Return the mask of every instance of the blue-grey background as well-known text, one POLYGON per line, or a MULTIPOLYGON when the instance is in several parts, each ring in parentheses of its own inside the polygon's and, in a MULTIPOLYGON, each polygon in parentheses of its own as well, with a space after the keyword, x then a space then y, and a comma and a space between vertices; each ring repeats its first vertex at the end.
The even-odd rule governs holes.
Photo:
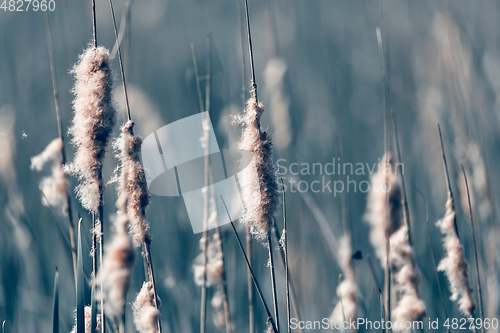
MULTIPOLYGON (((391 103, 396 114, 413 228, 416 257, 423 274, 419 291, 431 318, 444 318, 427 237, 426 208, 416 189, 422 192, 427 202, 432 243, 439 261, 442 256, 439 232, 433 223, 443 216, 446 191, 436 125, 441 122, 457 204, 459 229, 469 262, 473 263, 470 228, 459 164, 464 163, 472 182, 486 317, 499 317, 499 274, 497 200, 500 196, 498 181, 499 145, 500 48, 499 3, 491 0, 469 1, 404 1, 388 0, 378 1, 310 0, 249 0, 259 98, 267 108, 263 121, 275 138, 275 161, 287 167, 292 163, 328 163, 340 157, 340 141, 342 137, 344 162, 374 164, 383 156, 383 113, 380 58, 375 29, 385 24, 384 40, 388 45, 391 103)), ((75 297, 70 250, 49 208, 42 206, 38 185, 43 175, 30 170, 30 157, 37 154, 58 135, 43 14, 39 12, 0 12, 0 321, 6 320, 6 332, 50 332, 54 269, 58 266, 61 278, 61 332, 68 332, 73 324, 75 297)), ((190 44, 194 45, 204 92, 206 34, 212 35, 212 72, 211 117, 220 148, 236 147, 240 129, 231 125, 234 116, 242 112, 243 81, 250 87, 247 48, 242 52, 240 16, 244 15, 238 0, 143 0, 130 3, 130 29, 123 42, 132 117, 137 124, 136 132, 144 137, 164 125, 200 111, 190 44)), ((153 196, 148 213, 153 238, 152 251, 165 332, 199 332, 200 288, 194 285, 191 262, 200 252, 198 235, 193 235, 182 198, 153 196)), ((303 319, 318 320, 329 316, 337 300, 336 291, 340 271, 302 194, 286 192, 291 277, 295 283, 303 319)), ((91 1, 57 0, 55 11, 47 13, 51 30, 64 133, 72 117, 70 90, 73 82, 69 71, 92 36, 91 1)), ((227 226, 223 230, 231 312, 236 332, 248 331, 245 265, 233 236, 227 226)), ((373 253, 368 237, 368 227, 363 221, 367 195, 359 191, 347 193, 354 250, 373 253)), ((379 320, 379 304, 366 260, 355 262, 366 317, 379 320)), ((342 235, 340 195, 308 192, 327 219, 337 238, 342 235)), ((97 0, 97 42, 112 50, 114 38, 108 1, 97 0)), ((255 243, 253 257, 255 270, 268 301, 272 300, 265 248, 255 243)), ((115 189, 112 184, 105 189, 105 233, 109 235, 109 217, 114 213, 115 189)), ((143 282, 143 267, 138 259, 128 300, 132 300, 143 282)), ((282 324, 286 319, 282 264, 277 263, 282 324)), ((265 313, 256 298, 256 332, 265 330, 265 313)), ((124 105, 118 66, 115 59, 116 103, 124 105)), ((81 214, 86 231, 90 229, 91 219, 73 198, 75 217, 81 214)), ((117 161, 109 151, 104 172, 107 181, 117 161)), ((118 25, 124 12, 125 1, 114 1, 118 25)), ((213 312, 209 304, 207 332, 218 332, 212 321, 213 312)), ((450 317, 459 317, 456 305, 446 301, 450 317)), ((130 307, 127 316, 127 332, 134 332, 130 307)), ((297 175, 309 182, 323 178, 317 175, 297 175)), ((370 179, 367 174, 350 176, 357 182, 370 179)), ((67 217, 59 216, 62 226, 67 229, 67 217)), ((378 279, 382 281, 382 269, 376 264, 378 279)), ((88 273, 92 261, 87 257, 85 266, 88 273)), ((475 286, 476 274, 473 269, 471 285, 475 286)), ((327 180, 338 180, 338 176, 325 176, 327 180)), ((281 213, 276 218, 282 229, 281 213)), ((88 252, 88 241, 84 241, 84 251, 88 252)), ((448 282, 439 274, 444 287, 448 282)), ((66 150, 72 154, 66 138, 66 150)))

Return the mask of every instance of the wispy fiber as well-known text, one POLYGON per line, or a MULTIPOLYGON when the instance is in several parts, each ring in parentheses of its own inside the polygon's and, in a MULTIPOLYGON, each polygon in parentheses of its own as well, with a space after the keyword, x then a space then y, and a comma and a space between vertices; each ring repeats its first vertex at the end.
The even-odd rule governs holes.
POLYGON ((254 95, 248 100, 244 115, 241 117, 240 121, 243 126, 243 130, 239 148, 251 152, 253 156, 252 162, 248 167, 241 171, 239 179, 245 208, 244 220, 250 227, 252 232, 257 239, 262 240, 266 239, 271 227, 279 205, 279 196, 277 178, 273 163, 272 141, 267 129, 261 129, 261 117, 264 111, 262 104, 258 103, 254 95))
POLYGON ((450 284, 450 290, 452 294, 450 298, 453 301, 458 301, 459 307, 463 314, 470 316, 474 310, 475 306, 470 285, 470 270, 469 265, 464 256, 464 249, 460 241, 455 228, 456 216, 453 200, 449 192, 446 204, 446 211, 444 217, 436 223, 443 235, 443 246, 446 252, 446 256, 441 261, 438 266, 438 270, 443 271, 447 277, 450 284))
POLYGON ((144 168, 141 157, 142 137, 133 134, 134 122, 130 120, 123 125, 121 131, 121 135, 112 143, 115 150, 120 161, 120 165, 115 172, 114 180, 118 180, 118 175, 122 172, 126 179, 120 182, 120 195, 125 195, 128 197, 126 210, 130 221, 130 231, 133 237, 135 246, 138 246, 144 242, 151 242, 151 237, 149 234, 149 224, 146 217, 146 209, 149 204, 150 196, 148 190, 144 168))
MULTIPOLYGON (((418 297, 418 286, 420 278, 420 271, 416 265, 414 251, 410 243, 408 229, 404 223, 401 227, 390 236, 390 249, 389 260, 393 277, 393 289, 397 296, 396 306, 392 310, 392 320, 396 322, 421 321, 426 313, 426 308, 424 302, 418 297)), ((394 327, 394 331, 399 331, 399 327, 394 327)))
POLYGON ((447 277, 450 284, 451 295, 450 300, 458 302, 461 312, 467 316, 472 316, 475 307, 475 303, 472 294, 472 290, 470 286, 470 270, 469 265, 464 256, 464 249, 459 239, 454 202, 444 149, 440 127, 438 124, 438 129, 440 138, 442 157, 448 190, 447 195, 447 200, 445 205, 446 209, 444 217, 436 223, 443 235, 443 246, 447 255, 441 261, 438 266, 438 270, 443 271, 447 277))
POLYGON ((103 47, 88 47, 80 57, 72 72, 76 80, 73 90, 75 97, 73 102, 74 114, 72 126, 69 130, 73 137, 72 142, 76 149, 76 153, 73 162, 64 168, 67 172, 79 178, 81 184, 76 188, 77 196, 81 202, 83 207, 95 214, 99 214, 99 207, 102 203, 102 168, 107 145, 111 135, 116 120, 116 112, 112 100, 112 92, 113 76, 110 66, 109 51, 103 47))
POLYGON ((368 195, 367 210, 363 219, 371 225, 370 240, 381 263, 382 267, 386 267, 386 210, 387 212, 387 222, 388 234, 390 235, 401 226, 401 190, 400 181, 396 174, 392 171, 392 159, 390 155, 382 157, 382 161, 388 161, 380 165, 377 173, 373 175, 371 185, 370 191, 368 195))
MULTIPOLYGON (((206 252, 207 259, 206 266, 203 259, 206 254, 202 253, 194 260, 193 268, 195 283, 199 286, 203 286, 205 282, 207 287, 220 283, 222 278, 223 267, 222 254, 219 250, 218 242, 220 242, 218 235, 214 233, 211 238, 207 246, 207 254, 206 252)), ((200 242, 200 246, 204 248, 205 239, 201 237, 200 242)))
POLYGON ((355 320, 358 310, 358 297, 359 292, 357 287, 356 278, 352 263, 352 252, 350 242, 351 242, 350 238, 345 236, 340 239, 339 256, 340 260, 339 264, 344 276, 344 280, 337 286, 337 294, 339 300, 330 316, 330 320, 335 323, 342 324, 344 321, 355 320))
POLYGON ((44 165, 52 161, 53 163, 50 177, 44 177, 40 183, 40 187, 45 196, 42 199, 42 203, 46 206, 60 207, 62 212, 67 215, 68 211, 68 196, 69 184, 63 170, 62 157, 63 144, 62 139, 58 137, 51 142, 40 154, 31 158, 31 168, 41 172, 44 165))
MULTIPOLYGON (((400 178, 397 173, 391 156, 384 156, 383 160, 387 161, 372 178, 372 186, 368 198, 367 212, 365 216, 366 221, 371 225, 370 240, 381 262, 382 267, 386 267, 386 257, 393 276, 393 290, 396 296, 396 303, 391 315, 391 320, 405 322, 413 320, 420 320, 426 315, 426 308, 424 302, 418 297, 418 287, 420 272, 416 264, 413 249, 410 242, 408 228, 402 221, 402 187, 400 178), (388 237, 389 245, 386 249, 386 237, 388 237)), ((395 324, 394 331, 398 330, 395 324)))
POLYGON ((135 300, 132 305, 134 319, 133 320, 137 330, 141 333, 156 333, 157 323, 159 319, 160 315, 159 311, 154 305, 153 301, 154 297, 153 286, 151 282, 144 282, 142 287, 135 300))

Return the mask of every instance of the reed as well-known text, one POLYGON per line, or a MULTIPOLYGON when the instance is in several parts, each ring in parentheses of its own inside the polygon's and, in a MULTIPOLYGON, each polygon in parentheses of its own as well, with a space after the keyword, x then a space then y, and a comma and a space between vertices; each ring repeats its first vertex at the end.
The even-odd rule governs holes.
POLYGON ((455 211, 454 206, 454 201, 444 148, 440 126, 438 125, 438 130, 441 146, 441 151, 445 175, 448 191, 446 205, 446 211, 444 217, 436 223, 443 235, 443 245, 446 253, 446 257, 442 259, 438 266, 438 270, 443 271, 447 277, 450 285, 451 296, 450 299, 458 303, 460 311, 467 317, 472 317, 475 307, 475 303, 472 296, 472 290, 470 286, 470 278, 469 265, 464 256, 464 250, 459 237, 455 211))
MULTIPOLYGON (((152 303, 158 311, 159 306, 152 258, 150 246, 152 238, 149 232, 149 223, 146 216, 146 210, 149 204, 150 196, 147 186, 145 171, 141 156, 141 152, 142 138, 134 134, 134 123, 131 118, 131 114, 127 90, 124 67, 122 58, 112 0, 109 0, 110 9, 119 60, 119 64, 125 101, 127 122, 122 126, 122 134, 114 143, 115 150, 117 151, 117 156, 120 160, 120 168, 126 180, 122 182, 121 189, 121 193, 127 196, 126 212, 130 223, 130 229, 135 246, 142 245, 143 257, 146 270, 146 281, 151 283, 151 289, 153 294, 152 303)), ((160 333, 162 332, 162 328, 160 316, 157 316, 157 328, 160 333)))
MULTIPOLYGON (((483 303, 482 298, 481 280, 477 250, 475 229, 474 222, 473 214, 470 195, 469 189, 469 185, 466 173, 462 164, 461 167, 464 177, 467 194, 469 212, 471 224, 471 229, 473 249, 475 261, 476 274, 477 282, 478 304, 480 319, 481 317, 481 322, 484 322, 484 315, 482 303, 483 303)), ((485 331, 484 325, 481 325, 481 329, 482 333, 486 332, 485 331)))
MULTIPOLYGON (((274 322, 272 315, 262 293, 260 287, 254 274, 252 268, 240 239, 233 222, 230 222, 232 228, 236 238, 241 251, 244 257, 248 268, 251 274, 253 282, 259 296, 267 314, 268 318, 267 320, 268 324, 274 333, 278 333, 278 329, 274 322)), ((220 197, 229 220, 232 221, 229 212, 221 194, 220 197)))

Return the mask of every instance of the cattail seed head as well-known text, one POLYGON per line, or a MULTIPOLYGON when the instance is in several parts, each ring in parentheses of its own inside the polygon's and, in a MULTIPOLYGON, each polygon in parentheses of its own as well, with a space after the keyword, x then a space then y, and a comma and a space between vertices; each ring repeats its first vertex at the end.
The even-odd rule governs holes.
POLYGON ((443 235, 443 245, 447 256, 442 259, 438 266, 438 270, 443 271, 447 277, 450 284, 450 290, 452 294, 450 298, 453 301, 458 301, 459 307, 462 313, 467 316, 471 316, 475 308, 475 303, 472 294, 472 290, 470 286, 470 272, 469 265, 464 256, 464 249, 458 237, 456 226, 456 214, 454 208, 453 199, 450 192, 448 194, 448 199, 446 203, 446 211, 444 217, 436 223, 443 235))
POLYGON ((107 145, 115 123, 116 113, 112 98, 112 90, 113 78, 110 66, 109 51, 103 47, 88 47, 80 57, 72 72, 75 77, 75 84, 73 91, 75 98, 73 102, 74 114, 72 126, 69 130, 73 137, 72 142, 76 149, 76 153, 72 164, 67 166, 65 171, 78 177, 81 182, 76 190, 83 207, 93 213, 98 213, 99 206, 102 198, 102 167, 107 145))
POLYGON ((381 263, 382 267, 386 267, 386 231, 390 235, 401 226, 401 183, 398 176, 393 171, 391 155, 382 157, 383 164, 379 166, 378 172, 372 176, 371 188, 368 195, 367 210, 363 219, 371 225, 370 240, 381 263))
MULTIPOLYGON (((391 235, 389 239, 390 243, 389 262, 394 279, 393 288, 398 297, 396 305, 391 313, 393 322, 421 321, 426 314, 426 308, 424 302, 418 297, 418 286, 420 278, 420 271, 415 262, 414 251, 409 242, 407 226, 403 224, 400 228, 391 235)), ((394 331, 399 332, 404 331, 401 327, 394 326, 394 331)))
MULTIPOLYGON (((368 197, 368 206, 365 218, 371 225, 370 239, 380 260, 382 267, 386 268, 388 255, 390 269, 394 278, 392 283, 394 292, 397 296, 396 304, 392 312, 391 320, 398 321, 421 320, 426 314, 425 305, 418 295, 418 287, 420 272, 415 262, 414 252, 409 240, 409 231, 406 224, 402 223, 402 186, 400 177, 397 173, 391 155, 383 157, 384 164, 372 178, 372 187, 368 197), (387 253, 387 237, 389 242, 389 253, 387 253)), ((401 328, 394 327, 394 331, 400 332, 401 328)))
MULTIPOLYGON (((219 283, 222 281, 223 271, 223 254, 219 251, 220 247, 220 239, 217 233, 213 233, 212 240, 207 246, 206 279, 206 286, 211 286, 219 283)), ((201 253, 195 260, 193 267, 195 283, 199 286, 203 286, 205 277, 205 266, 203 263, 203 261, 205 254, 201 253)), ((202 238, 199 243, 203 249, 205 240, 202 238)))
POLYGON ((241 118, 240 122, 243 126, 243 130, 239 148, 251 152, 253 155, 252 163, 239 173, 239 179, 244 203, 245 207, 244 222, 250 225, 252 233, 261 240, 266 238, 272 226, 279 204, 279 188, 276 174, 273 163, 273 151, 271 138, 267 130, 261 128, 261 117, 264 110, 262 104, 258 104, 255 97, 251 97, 247 102, 245 113, 241 118))
POLYGON ((153 286, 151 282, 144 282, 142 287, 135 300, 132 305, 134 320, 135 325, 137 330, 141 333, 156 333, 157 322, 160 316, 158 309, 153 305, 154 295, 153 290, 153 286))
POLYGON ((146 217, 146 209, 149 204, 150 196, 148 191, 146 178, 144 168, 141 157, 141 152, 142 138, 133 134, 134 122, 130 120, 124 124, 121 130, 121 135, 113 142, 113 146, 120 161, 116 174, 120 173, 126 178, 120 181, 120 193, 127 195, 127 212, 130 222, 130 230, 134 241, 135 247, 146 241, 151 241, 151 237, 149 233, 149 224, 146 217))
POLYGON ((63 171, 62 158, 63 143, 61 138, 56 138, 45 148, 43 152, 38 155, 31 158, 31 168, 40 171, 46 163, 53 161, 52 172, 51 176, 43 178, 40 184, 40 187, 43 193, 42 201, 43 205, 47 206, 60 207, 63 214, 68 214, 68 196, 69 184, 66 176, 63 171))

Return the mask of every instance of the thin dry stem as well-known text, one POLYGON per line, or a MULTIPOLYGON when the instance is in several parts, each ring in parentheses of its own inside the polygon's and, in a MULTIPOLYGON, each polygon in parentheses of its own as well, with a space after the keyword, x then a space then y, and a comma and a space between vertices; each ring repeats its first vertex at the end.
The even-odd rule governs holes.
MULTIPOLYGON (((473 249, 474 253, 476 270, 477 278, 477 282, 478 304, 480 317, 482 322, 484 321, 484 316, 482 304, 482 294, 480 274, 478 258, 476 242, 476 238, 475 231, 473 215, 471 201, 467 176, 462 164, 461 167, 464 176, 467 193, 468 204, 471 224, 472 237, 473 243, 473 249)), ((484 331, 484 325, 481 325, 481 329, 482 333, 486 332, 484 331)))
POLYGON ((122 82, 124 93, 126 109, 126 115, 128 120, 131 120, 131 117, 129 104, 127 91, 126 86, 125 76, 124 69, 120 47, 118 32, 116 24, 115 16, 113 7, 112 2, 112 0, 109 0, 110 9, 111 13, 114 30, 118 55, 121 74, 122 82))
MULTIPOLYGON (((268 317, 268 322, 271 326, 274 333, 278 333, 272 315, 266 302, 264 298, 259 285, 254 274, 249 261, 242 244, 233 222, 230 222, 231 226, 236 238, 241 251, 244 257, 251 275, 254 284, 257 290, 259 296, 262 302, 268 317)), ((220 197, 229 220, 232 221, 228 209, 221 194, 220 197)))
POLYGON ((269 256, 269 266, 271 278, 271 282, 273 293, 273 301, 275 316, 276 327, 279 333, 279 315, 278 304, 277 291, 275 273, 274 265, 273 252, 271 237, 271 231, 269 230, 267 237, 267 241, 269 256))

